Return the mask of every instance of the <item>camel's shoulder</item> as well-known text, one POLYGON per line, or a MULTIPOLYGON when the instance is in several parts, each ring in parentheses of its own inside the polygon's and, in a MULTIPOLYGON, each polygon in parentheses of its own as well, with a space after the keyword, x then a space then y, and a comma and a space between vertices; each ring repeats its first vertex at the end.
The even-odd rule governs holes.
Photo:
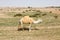
POLYGON ((29 16, 25 16, 22 18, 29 18, 29 16))

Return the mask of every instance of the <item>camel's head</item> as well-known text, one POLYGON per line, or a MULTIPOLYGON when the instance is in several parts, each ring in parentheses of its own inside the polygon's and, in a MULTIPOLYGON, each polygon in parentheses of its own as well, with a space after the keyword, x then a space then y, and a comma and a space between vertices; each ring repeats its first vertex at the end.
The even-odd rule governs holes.
POLYGON ((40 23, 44 20, 41 19, 37 19, 39 20, 32 22, 36 24, 39 23, 40 23))

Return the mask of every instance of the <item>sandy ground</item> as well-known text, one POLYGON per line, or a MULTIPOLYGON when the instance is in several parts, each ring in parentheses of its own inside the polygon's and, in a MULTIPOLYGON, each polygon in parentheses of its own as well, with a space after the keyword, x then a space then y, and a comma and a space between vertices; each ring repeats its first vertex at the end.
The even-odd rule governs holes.
MULTIPOLYGON (((60 26, 46 26, 48 27, 44 26, 46 27, 42 26, 41 27, 37 27, 33 28, 32 26, 32 29, 47 29, 56 28, 60 28, 60 26)), ((6 27, 2 26, 1 28, 0 26, 0 30, 17 30, 18 29, 17 25, 16 27, 6 27)))
MULTIPOLYGON (((28 31, 17 31, 17 28, 19 28, 17 26, 16 27, 5 27, 3 26, 3 27, 0 27, 0 40, 60 40, 60 36, 54 34, 55 33, 55 30, 54 31, 53 30, 47 30, 47 32, 45 32, 46 30, 43 30, 44 29, 60 28, 60 26, 48 26, 48 27, 45 26, 46 27, 42 26, 39 28, 39 27, 36 27, 37 29, 40 29, 40 30, 32 30, 31 32, 28 32, 28 31), (40 34, 41 31, 43 30, 42 34, 40 34), (50 32, 53 32, 53 34, 50 33, 50 32), (47 33, 45 36, 44 33, 47 33), (41 31, 40 30, 41 30, 41 31), (38 32, 39 32, 39 33, 38 32), (48 33, 47 33, 48 32, 48 33)), ((34 28, 31 28, 34 29, 34 28)))

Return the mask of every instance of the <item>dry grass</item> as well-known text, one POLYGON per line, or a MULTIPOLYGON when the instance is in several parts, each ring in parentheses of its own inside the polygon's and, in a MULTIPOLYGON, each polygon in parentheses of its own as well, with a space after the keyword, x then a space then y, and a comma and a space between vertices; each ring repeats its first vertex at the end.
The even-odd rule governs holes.
POLYGON ((3 29, 0 30, 0 40, 60 40, 60 27, 57 26, 58 28, 48 28, 48 27, 45 28, 44 26, 42 29, 41 28, 39 30, 33 30, 31 32, 29 32, 27 30, 24 30, 24 31, 21 30, 21 31, 18 31, 16 30, 17 29, 17 27, 9 27, 9 28, 7 27, 5 28, 3 27, 3 29), (4 29, 6 29, 5 31, 4 29), (13 28, 11 29, 11 28, 13 28), (14 29, 12 30, 12 29, 14 29), (10 29, 10 30, 9 30, 10 29))
POLYGON ((11 16, 6 15, 6 14, 10 14, 8 15, 12 14, 17 13, 15 14, 19 13, 23 13, 24 12, 25 13, 27 9, 27 13, 30 9, 32 11, 30 12, 34 11, 39 10, 37 11, 46 12, 50 12, 51 11, 53 13, 60 14, 60 8, 31 8, 33 9, 23 8, 19 8, 13 7, 15 8, 11 7, 12 8, 7 7, 5 8, 0 8, 0 14, 4 14, 4 15, 0 16, 1 17, 5 17, 3 18, 8 17, 13 17, 11 16))
MULTIPOLYGON (((0 9, 0 40, 60 40, 60 15, 57 15, 58 17, 57 19, 54 18, 54 16, 56 16, 56 14, 60 14, 60 10, 59 10, 60 8, 33 8, 33 9, 28 9, 28 8, 14 8, 14 7, 13 8, 10 8, 8 7, 8 8, 2 8, 2 9, 0 9), (42 14, 44 14, 44 12, 48 12, 46 13, 46 16, 43 15, 44 16, 38 17, 38 18, 42 18, 43 19, 43 22, 41 24, 35 24, 33 25, 34 27, 32 27, 32 29, 35 29, 30 32, 28 32, 28 30, 25 30, 23 31, 22 29, 21 31, 17 31, 17 29, 18 28, 17 25, 18 25, 18 22, 20 18, 19 17, 14 18, 13 16, 14 16, 15 14, 22 13, 25 15, 25 13, 32 13, 27 15, 31 15, 33 13, 33 11, 37 11, 38 10, 38 13, 40 11, 40 13, 42 12, 42 14), (56 13, 56 14, 52 14, 52 13, 56 13), (36 28, 40 30, 36 30, 36 28), (26 10, 28 11, 26 12, 26 10), (48 14, 48 13, 50 13, 48 14), (51 19, 49 20, 49 19, 51 19), (37 26, 35 27, 35 26, 37 26), (52 11, 52 12, 51 11, 52 11), (23 12, 24 12, 24 13, 23 12), (59 25, 59 26, 58 25, 59 25)), ((37 17, 35 17, 35 19, 37 19, 37 17)), ((34 12, 35 13, 35 12, 34 12)), ((34 17, 33 17, 34 18, 34 17)))

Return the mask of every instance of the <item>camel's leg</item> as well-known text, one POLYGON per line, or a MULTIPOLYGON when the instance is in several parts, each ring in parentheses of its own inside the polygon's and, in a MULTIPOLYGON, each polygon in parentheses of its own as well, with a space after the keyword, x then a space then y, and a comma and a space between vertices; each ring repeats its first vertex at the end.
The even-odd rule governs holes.
POLYGON ((30 33, 31 29, 32 24, 30 24, 29 27, 29 31, 30 33))
POLYGON ((18 27, 18 32, 20 30, 21 26, 21 22, 19 22, 18 27))
POLYGON ((24 31, 23 22, 21 22, 21 26, 24 31))
POLYGON ((22 20, 20 23, 19 21, 18 30, 19 31, 22 26, 23 29, 23 25, 22 20))

